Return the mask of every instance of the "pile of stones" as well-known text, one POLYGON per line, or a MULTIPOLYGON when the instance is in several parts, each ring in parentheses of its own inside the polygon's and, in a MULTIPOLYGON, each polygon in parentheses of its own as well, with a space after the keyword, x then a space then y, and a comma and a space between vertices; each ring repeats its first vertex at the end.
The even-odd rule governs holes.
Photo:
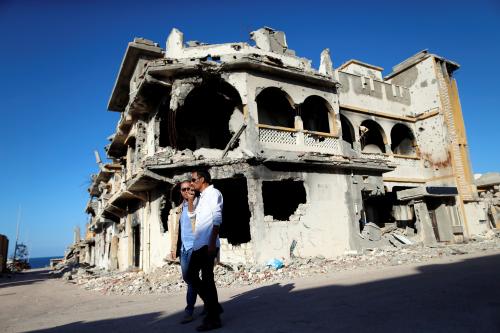
MULTIPOLYGON (((404 245, 398 248, 392 247, 380 248, 366 250, 362 253, 352 253, 332 259, 326 259, 320 256, 312 258, 293 258, 289 260, 279 260, 283 265, 279 268, 264 265, 224 264, 217 265, 214 270, 216 283, 219 288, 264 284, 274 282, 282 282, 292 279, 341 271, 353 270, 361 268, 391 266, 413 263, 422 263, 434 258, 476 253, 493 250, 500 250, 500 234, 491 230, 483 236, 477 236, 465 244, 437 245, 433 247, 425 247, 419 244, 404 245)), ((141 271, 133 272, 108 272, 95 268, 74 268, 70 271, 66 272, 64 278, 88 290, 97 291, 104 294, 119 294, 123 295, 140 294, 173 293, 184 292, 185 285, 181 278, 180 267, 178 263, 167 263, 162 267, 157 269, 153 272, 148 274, 141 271)))

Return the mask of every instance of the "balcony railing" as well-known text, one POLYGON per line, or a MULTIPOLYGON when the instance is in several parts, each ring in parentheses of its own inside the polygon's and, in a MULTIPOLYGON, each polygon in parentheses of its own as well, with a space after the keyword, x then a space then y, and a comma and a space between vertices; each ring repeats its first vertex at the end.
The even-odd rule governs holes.
POLYGON ((341 145, 338 138, 328 133, 324 133, 302 130, 264 125, 258 125, 259 129, 259 141, 264 148, 277 149, 292 151, 300 151, 324 153, 338 155, 342 155, 341 145))

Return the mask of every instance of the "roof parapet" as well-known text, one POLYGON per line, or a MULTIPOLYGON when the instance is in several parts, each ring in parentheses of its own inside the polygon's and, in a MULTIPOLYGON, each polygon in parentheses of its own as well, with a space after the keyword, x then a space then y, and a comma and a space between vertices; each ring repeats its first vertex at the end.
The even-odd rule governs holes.
POLYGON ((138 61, 140 58, 153 59, 163 57, 163 50, 158 45, 158 44, 143 38, 134 38, 134 41, 129 43, 120 67, 119 72, 108 103, 108 110, 123 112, 129 100, 130 85, 130 81, 138 61))
POLYGON ((415 54, 396 65, 392 67, 392 72, 383 79, 387 80, 393 77, 429 57, 433 57, 442 61, 446 63, 448 71, 450 74, 461 66, 457 63, 435 54, 429 53, 428 49, 424 49, 415 54))

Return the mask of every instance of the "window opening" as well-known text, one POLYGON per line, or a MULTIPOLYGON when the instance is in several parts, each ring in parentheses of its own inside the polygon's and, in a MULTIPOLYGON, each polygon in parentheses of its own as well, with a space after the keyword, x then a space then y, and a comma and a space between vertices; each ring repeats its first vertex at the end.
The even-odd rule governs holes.
POLYGON ((222 217, 222 223, 220 231, 220 237, 227 239, 229 244, 236 245, 249 242, 251 240, 250 229, 250 221, 251 215, 248 203, 247 179, 243 177, 236 177, 238 178, 221 179, 213 180, 214 187, 218 189, 222 193, 224 202, 222 217))
POLYGON ((345 116, 341 114, 340 117, 342 133, 342 140, 343 140, 349 143, 352 148, 355 138, 354 133, 354 129, 352 125, 349 120, 345 116))
POLYGON ((361 123, 360 130, 360 139, 363 152, 370 153, 385 153, 385 142, 384 138, 385 136, 383 130, 377 122, 370 120, 366 120, 361 123))
POLYGON ((286 180, 281 181, 264 181, 262 184, 262 192, 264 207, 264 215, 266 216, 271 215, 275 221, 276 220, 284 221, 289 220, 290 216, 295 212, 301 203, 306 203, 306 193, 303 182, 304 181, 286 180))
POLYGON ((415 141, 414 136, 410 128, 402 124, 396 124, 391 131, 391 149, 394 154, 407 155, 416 155, 415 145, 415 141))
POLYGON ((304 129, 307 130, 319 132, 330 133, 329 119, 329 115, 330 109, 327 101, 322 98, 318 96, 309 96, 300 107, 300 113, 302 120, 304 129))
POLYGON ((232 134, 229 128, 229 120, 234 112, 242 112, 241 100, 237 91, 227 83, 216 81, 205 82, 202 86, 193 89, 186 98, 182 107, 176 111, 175 117, 176 129, 176 141, 177 149, 181 150, 186 149, 195 150, 201 148, 224 149, 231 138, 232 134))
POLYGON ((260 92, 256 99, 258 111, 259 124, 291 128, 295 128, 295 111, 290 102, 290 101, 285 92, 278 88, 270 87, 260 92))

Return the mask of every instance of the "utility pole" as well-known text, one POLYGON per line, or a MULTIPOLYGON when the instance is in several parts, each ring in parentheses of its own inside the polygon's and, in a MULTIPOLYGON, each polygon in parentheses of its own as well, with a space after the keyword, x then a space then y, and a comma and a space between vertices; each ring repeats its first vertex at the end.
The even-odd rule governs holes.
POLYGON ((18 210, 17 219, 16 236, 15 246, 14 251, 13 260, 14 262, 17 258, 17 254, 19 235, 19 229, 21 214, 21 205, 19 205, 18 210))

